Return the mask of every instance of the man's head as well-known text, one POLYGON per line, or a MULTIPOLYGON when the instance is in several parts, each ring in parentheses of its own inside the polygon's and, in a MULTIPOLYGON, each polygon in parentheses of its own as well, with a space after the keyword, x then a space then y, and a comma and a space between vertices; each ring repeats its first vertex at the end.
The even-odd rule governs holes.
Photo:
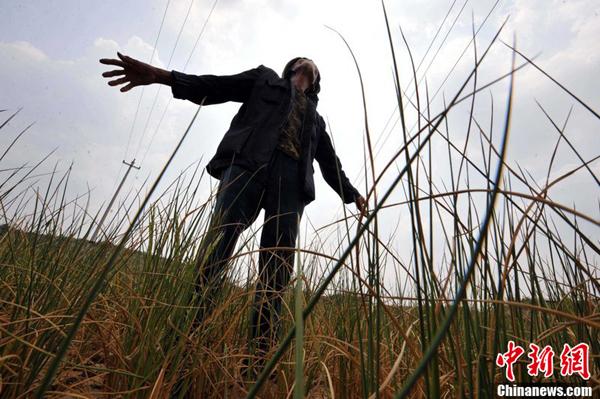
POLYGON ((288 62, 285 67, 281 76, 285 79, 290 79, 294 73, 302 73, 306 75, 312 82, 312 90, 310 90, 316 94, 320 93, 320 82, 321 78, 320 73, 313 61, 307 58, 303 57, 296 57, 288 62))

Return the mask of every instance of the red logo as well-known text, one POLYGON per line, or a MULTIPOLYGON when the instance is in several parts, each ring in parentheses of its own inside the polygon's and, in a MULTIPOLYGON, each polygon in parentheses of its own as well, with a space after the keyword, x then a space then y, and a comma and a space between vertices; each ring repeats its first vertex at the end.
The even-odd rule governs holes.
POLYGON ((515 345, 514 341, 510 340, 509 343, 507 352, 503 354, 498 354, 496 361, 496 365, 500 367, 506 366, 506 377, 511 381, 515 381, 513 370, 513 365, 521 355, 525 352, 523 348, 515 345))
POLYGON ((561 376, 570 376, 577 372, 581 377, 586 380, 590 378, 590 375, 588 367, 589 347, 586 343, 581 343, 571 348, 568 344, 564 344, 564 348, 560 356, 561 376))
MULTIPOLYGON (((578 373, 583 379, 587 380, 590 378, 589 365, 589 345, 584 342, 572 347, 568 344, 564 344, 564 348, 560 356, 561 376, 571 376, 578 373)), ((530 351, 527 355, 531 360, 527 367, 529 376, 536 376, 541 372, 545 378, 553 375, 553 361, 555 353, 551 346, 547 346, 542 349, 535 344, 530 343, 530 351)), ((508 342, 508 352, 497 354, 496 363, 497 367, 506 367, 506 378, 511 381, 515 381, 513 366, 526 350, 517 345, 512 340, 508 342)))
POLYGON ((553 373, 553 362, 554 352, 550 346, 546 346, 540 353, 540 347, 532 343, 530 345, 531 352, 528 353, 528 357, 532 359, 530 364, 528 366, 528 374, 531 376, 537 376, 540 371, 543 372, 545 377, 550 377, 553 373))

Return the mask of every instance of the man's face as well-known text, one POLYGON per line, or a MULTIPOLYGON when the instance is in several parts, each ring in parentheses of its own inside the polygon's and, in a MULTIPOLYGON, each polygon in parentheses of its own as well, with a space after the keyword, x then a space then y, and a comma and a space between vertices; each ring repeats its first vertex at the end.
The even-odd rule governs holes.
POLYGON ((296 62, 292 68, 293 73, 300 73, 306 76, 313 88, 319 74, 319 70, 312 60, 306 59, 301 59, 296 62))

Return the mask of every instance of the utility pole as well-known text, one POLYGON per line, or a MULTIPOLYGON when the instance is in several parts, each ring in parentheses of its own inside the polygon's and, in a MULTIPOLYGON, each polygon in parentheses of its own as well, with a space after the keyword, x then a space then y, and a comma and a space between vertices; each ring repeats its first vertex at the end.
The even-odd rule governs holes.
POLYGON ((105 220, 109 213, 111 208, 115 201, 120 191, 132 168, 138 169, 139 171, 140 167, 133 166, 135 165, 135 159, 130 163, 128 163, 123 160, 124 165, 125 164, 129 166, 121 182, 111 200, 94 233, 92 237, 91 236, 91 241, 95 241, 96 238, 100 231, 105 220))

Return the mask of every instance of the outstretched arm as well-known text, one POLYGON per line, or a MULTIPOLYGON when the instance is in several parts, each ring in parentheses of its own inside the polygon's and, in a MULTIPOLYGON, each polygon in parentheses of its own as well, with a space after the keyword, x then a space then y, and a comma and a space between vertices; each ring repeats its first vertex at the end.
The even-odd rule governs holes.
POLYGON ((113 65, 123 68, 102 73, 103 77, 107 78, 120 77, 107 83, 111 86, 115 86, 127 84, 120 89, 121 92, 126 92, 137 86, 142 86, 157 83, 172 86, 173 80, 171 72, 150 65, 117 52, 119 59, 100 59, 100 63, 107 65, 113 65))
POLYGON ((234 75, 227 76, 205 75, 198 76, 175 71, 169 71, 155 67, 121 54, 117 52, 119 59, 100 59, 101 64, 118 66, 123 69, 120 69, 102 73, 105 78, 119 77, 107 83, 112 86, 127 84, 121 88, 121 92, 126 92, 134 87, 157 83, 171 86, 173 95, 177 99, 189 100, 197 104, 203 103, 205 105, 224 103, 229 101, 242 102, 246 101, 249 97, 256 79, 268 69, 262 66, 234 75))

